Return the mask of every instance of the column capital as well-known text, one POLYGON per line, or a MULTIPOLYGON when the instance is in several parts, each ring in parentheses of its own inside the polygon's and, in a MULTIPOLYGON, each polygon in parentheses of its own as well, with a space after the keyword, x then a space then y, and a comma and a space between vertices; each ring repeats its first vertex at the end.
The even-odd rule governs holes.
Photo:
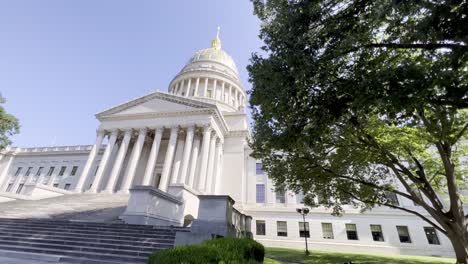
POLYGON ((109 131, 111 134, 112 135, 117 135, 119 131, 119 129, 113 129, 109 131))
POLYGON ((203 124, 203 131, 205 132, 209 132, 207 131, 211 132, 213 129, 211 126, 211 124, 203 124))
POLYGON ((105 130, 103 129, 97 129, 96 132, 97 136, 104 136, 105 132, 105 130))

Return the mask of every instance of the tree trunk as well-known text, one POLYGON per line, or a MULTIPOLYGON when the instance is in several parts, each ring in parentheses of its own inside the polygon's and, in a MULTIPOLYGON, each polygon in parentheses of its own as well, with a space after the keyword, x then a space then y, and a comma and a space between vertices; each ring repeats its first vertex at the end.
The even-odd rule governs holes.
POLYGON ((456 256, 456 264, 468 264, 468 247, 466 239, 466 231, 462 231, 458 233, 454 232, 447 232, 447 235, 451 242, 455 252, 456 256))

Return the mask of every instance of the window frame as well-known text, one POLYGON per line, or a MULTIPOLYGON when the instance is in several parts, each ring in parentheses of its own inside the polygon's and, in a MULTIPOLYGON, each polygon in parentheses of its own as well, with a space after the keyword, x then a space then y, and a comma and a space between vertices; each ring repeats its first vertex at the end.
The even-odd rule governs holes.
POLYGON ((19 175, 21 172, 23 167, 17 167, 17 169, 14 175, 14 177, 20 176, 19 175))
POLYGON ((275 222, 277 223, 277 236, 282 237, 286 237, 288 236, 287 225, 287 221, 279 221, 275 222), (283 224, 285 225, 280 227, 280 224, 283 225, 283 224), (281 232, 280 230, 281 228, 281 232))
POLYGON ((47 174, 48 177, 52 176, 55 169, 55 166, 51 166, 49 169, 48 173, 47 174))
POLYGON ((258 175, 264 175, 263 164, 260 162, 256 162, 255 165, 255 174, 258 175))
POLYGON ((309 222, 307 222, 299 221, 299 237, 305 237, 310 238, 310 227, 309 222), (302 223, 302 228, 301 226, 302 223))
POLYGON ((262 204, 266 203, 266 189, 265 184, 261 183, 262 184, 258 183, 257 185, 256 183, 256 203, 258 204, 262 204), (259 194, 262 194, 263 198, 264 199, 259 199, 259 194), (260 186, 262 186, 262 189, 259 189, 260 186))
POLYGON ((384 242, 385 240, 383 233, 382 225, 376 224, 370 224, 370 229, 373 240, 373 241, 378 242, 384 242))
POLYGON ((41 176, 42 172, 44 168, 45 167, 39 167, 35 175, 35 177, 37 177, 41 176))
POLYGON ((323 222, 321 223, 322 231, 322 235, 323 239, 334 239, 333 224, 328 222, 323 222), (330 230, 325 230, 324 226, 330 227, 330 230), (328 236, 325 235, 328 233, 328 236))
POLYGON ((264 220, 256 220, 256 235, 263 236, 267 235, 266 234, 266 221, 264 220), (260 225, 263 228, 259 228, 260 225), (259 231, 262 231, 260 234, 259 231))
POLYGON ((284 191, 275 191, 275 203, 278 204, 285 204, 286 202, 286 192, 284 191))
POLYGON ((437 231, 434 227, 426 226, 424 227, 423 227, 425 235, 429 245, 441 245, 440 240, 438 236, 437 231), (428 235, 433 235, 433 237, 437 243, 431 242, 431 241, 428 235), (433 230, 433 234, 428 234, 428 229, 431 229, 432 232, 433 230))
POLYGON ((412 243, 412 241, 408 226, 397 225, 396 228, 400 243, 403 243, 408 244, 412 243), (401 236, 399 228, 403 228, 406 229, 407 237, 407 241, 402 241, 402 236, 401 236))
POLYGON ((345 228, 348 240, 359 240, 359 237, 357 229, 357 225, 352 223, 347 223, 346 225, 345 223, 345 228), (352 227, 351 226, 355 227, 353 228, 354 230, 349 229, 348 227, 352 227), (351 237, 353 238, 350 238, 350 236, 352 233, 353 235, 351 237), (354 235, 353 233, 350 232, 354 232, 354 235))
POLYGON ((65 166, 61 166, 58 176, 61 177, 65 174, 66 170, 67 167, 65 166))
POLYGON ((78 166, 73 166, 71 171, 70 176, 75 176, 78 170, 78 166))

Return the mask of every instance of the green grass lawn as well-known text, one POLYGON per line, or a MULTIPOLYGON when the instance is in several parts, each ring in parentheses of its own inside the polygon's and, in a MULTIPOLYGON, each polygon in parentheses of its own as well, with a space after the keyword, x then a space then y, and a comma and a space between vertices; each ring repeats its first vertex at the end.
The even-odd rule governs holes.
POLYGON ((311 255, 307 257, 304 256, 304 252, 300 250, 281 248, 266 248, 266 259, 264 263, 269 264, 278 264, 283 262, 278 262, 274 260, 288 262, 310 264, 342 264, 351 260, 353 264, 431 264, 455 263, 455 259, 446 258, 428 257, 407 256, 393 255, 367 254, 349 253, 318 251, 311 251, 311 255))

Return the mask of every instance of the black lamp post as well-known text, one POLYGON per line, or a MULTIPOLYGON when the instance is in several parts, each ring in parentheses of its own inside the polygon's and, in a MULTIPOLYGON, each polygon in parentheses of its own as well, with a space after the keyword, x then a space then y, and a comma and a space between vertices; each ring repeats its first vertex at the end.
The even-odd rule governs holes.
POLYGON ((305 254, 307 257, 310 254, 308 249, 307 238, 307 228, 305 224, 305 216, 309 213, 309 209, 307 208, 297 208, 296 211, 300 214, 302 215, 303 219, 304 230, 305 246, 306 247, 305 254))

